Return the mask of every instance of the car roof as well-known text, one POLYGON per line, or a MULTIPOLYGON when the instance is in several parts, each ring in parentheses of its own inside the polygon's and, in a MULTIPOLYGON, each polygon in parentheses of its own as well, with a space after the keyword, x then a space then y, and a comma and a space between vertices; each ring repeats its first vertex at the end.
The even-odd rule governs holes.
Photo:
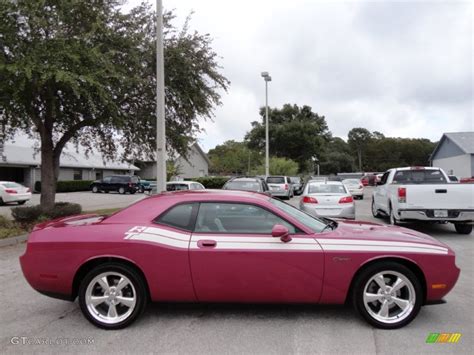
POLYGON ((197 183, 200 184, 199 182, 193 181, 170 181, 166 183, 168 184, 166 185, 175 184, 184 184, 189 185, 193 183, 197 183))
POLYGON ((307 184, 322 185, 342 185, 344 184, 340 181, 323 181, 315 180, 311 180, 307 182, 309 183, 307 184))
POLYGON ((205 190, 190 190, 170 191, 162 192, 159 194, 149 197, 153 199, 166 197, 167 198, 176 198, 182 200, 193 200, 197 199, 202 200, 225 200, 226 198, 230 198, 238 200, 242 199, 243 200, 253 199, 260 200, 268 200, 269 196, 265 194, 257 192, 233 190, 207 189, 205 190))
POLYGON ((257 182, 261 181, 261 178, 255 177, 254 178, 250 177, 237 177, 228 181, 228 182, 239 181, 257 182))

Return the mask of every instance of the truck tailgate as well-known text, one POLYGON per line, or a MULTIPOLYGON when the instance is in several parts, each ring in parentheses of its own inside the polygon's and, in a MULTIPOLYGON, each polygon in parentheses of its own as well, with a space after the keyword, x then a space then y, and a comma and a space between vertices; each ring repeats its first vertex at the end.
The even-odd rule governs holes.
POLYGON ((474 184, 444 184, 428 185, 421 184, 417 185, 399 185, 397 186, 406 188, 406 204, 402 204, 404 208, 444 209, 454 209, 458 210, 465 209, 474 209, 474 184))

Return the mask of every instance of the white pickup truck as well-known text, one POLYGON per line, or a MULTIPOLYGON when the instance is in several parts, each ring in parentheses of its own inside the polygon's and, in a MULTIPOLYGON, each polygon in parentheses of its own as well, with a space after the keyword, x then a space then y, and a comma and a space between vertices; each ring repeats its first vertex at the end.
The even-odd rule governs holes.
POLYGON ((389 216, 391 224, 396 224, 400 222, 414 220, 444 223, 449 222, 453 223, 457 232, 461 234, 471 234, 474 217, 474 184, 450 183, 448 176, 442 169, 434 167, 407 167, 391 169, 384 173, 373 194, 372 203, 372 213, 374 217, 379 217, 383 214, 389 216))

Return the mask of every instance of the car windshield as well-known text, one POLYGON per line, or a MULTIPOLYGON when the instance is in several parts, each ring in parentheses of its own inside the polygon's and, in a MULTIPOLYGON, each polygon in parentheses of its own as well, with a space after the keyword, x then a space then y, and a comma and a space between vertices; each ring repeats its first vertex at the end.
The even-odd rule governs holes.
POLYGON ((271 198, 270 202, 278 208, 287 214, 296 219, 301 223, 316 233, 322 232, 328 225, 327 223, 320 219, 313 217, 306 213, 300 210, 295 207, 281 201, 277 199, 271 198))
POLYGON ((259 183, 254 181, 230 181, 225 185, 224 189, 234 190, 255 191, 261 191, 259 183))
POLYGON ((21 188, 22 186, 22 185, 12 182, 5 182, 7 183, 2 183, 2 187, 3 186, 7 188, 21 188))
POLYGON ((356 179, 346 179, 342 181, 343 184, 354 185, 359 185, 360 181, 356 179))
POLYGON ((343 185, 329 184, 310 184, 308 189, 308 193, 313 194, 345 194, 347 193, 344 186, 343 185))
POLYGON ((271 183, 278 184, 284 184, 285 182, 285 181, 284 177, 268 177, 267 179, 267 183, 273 184, 271 183))

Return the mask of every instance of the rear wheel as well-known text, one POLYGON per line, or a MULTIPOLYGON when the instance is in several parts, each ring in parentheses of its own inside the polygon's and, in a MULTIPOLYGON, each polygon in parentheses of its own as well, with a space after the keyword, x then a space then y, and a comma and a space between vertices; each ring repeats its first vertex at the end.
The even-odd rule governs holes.
POLYGON ((371 208, 373 217, 378 218, 382 217, 381 216, 380 212, 378 210, 375 205, 374 199, 372 199, 372 201, 371 208))
POLYGON ((396 218, 395 213, 392 207, 390 205, 389 220, 390 224, 393 225, 397 225, 399 224, 399 220, 396 218))
POLYGON ((454 223, 456 224, 454 224, 456 232, 460 234, 469 234, 472 232, 473 226, 469 224, 454 223))
POLYGON ((126 190, 125 192, 125 188, 121 187, 120 187, 118 191, 120 194, 125 194, 126 190))
POLYGON ((25 204, 27 202, 25 201, 18 201, 18 204, 21 205, 25 204))
POLYGON ((97 186, 93 186, 92 188, 92 192, 94 193, 98 193, 99 191, 98 187, 97 186))
POLYGON ((422 287, 420 281, 412 271, 403 265, 393 262, 385 262, 371 265, 359 274, 354 284, 352 298, 354 306, 360 315, 369 323, 377 328, 388 329, 394 329, 402 327, 408 324, 417 316, 422 304, 422 287))
POLYGON ((107 263, 97 267, 88 273, 80 285, 79 294, 79 302, 81 310, 84 315, 90 322, 98 327, 106 329, 120 329, 126 327, 136 320, 145 308, 147 299, 146 294, 146 289, 144 281, 134 269, 118 263, 107 263))

